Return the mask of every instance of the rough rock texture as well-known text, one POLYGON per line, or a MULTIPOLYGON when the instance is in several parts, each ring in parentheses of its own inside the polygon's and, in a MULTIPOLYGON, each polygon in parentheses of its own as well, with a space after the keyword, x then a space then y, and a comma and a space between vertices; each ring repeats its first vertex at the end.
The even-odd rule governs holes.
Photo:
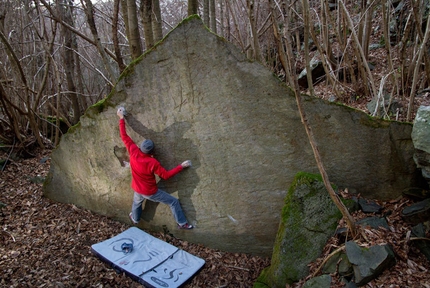
POLYGON ((430 106, 420 106, 417 112, 413 127, 412 136, 413 143, 415 148, 414 159, 418 167, 421 169, 423 176, 427 181, 430 186, 430 106))
POLYGON ((350 262, 353 266, 354 272, 354 281, 358 286, 362 286, 379 276, 385 269, 390 269, 395 265, 396 261, 393 249, 388 244, 384 245, 376 245, 369 247, 361 247, 351 240, 346 243, 346 253, 350 262))
MULTIPOLYGON (((140 227, 145 229, 168 230, 177 237, 227 251, 235 251, 267 256, 271 255, 283 201, 296 173, 300 171, 317 172, 314 156, 299 116, 292 91, 261 64, 250 61, 234 46, 206 29, 199 18, 194 17, 186 20, 170 33, 155 47, 129 66, 110 95, 106 99, 88 110, 79 124, 62 137, 61 143, 52 154, 51 171, 44 188, 45 195, 55 200, 74 204, 123 221, 127 221, 132 199, 129 168, 123 163, 126 159, 119 133, 116 112, 119 105, 124 105, 128 111, 127 128, 131 137, 138 143, 145 138, 151 138, 156 144, 156 156, 166 168, 171 168, 189 158, 194 166, 160 185, 179 199, 188 218, 197 227, 192 231, 177 231, 168 206, 146 203, 140 227)), ((404 188, 415 185, 419 174, 412 159, 413 149, 411 138, 412 125, 373 119, 363 112, 315 98, 304 96, 304 106, 318 143, 330 180, 339 187, 348 187, 349 191, 373 198, 388 199, 396 198, 404 188)))
MULTIPOLYGON (((262 288, 265 284, 269 287, 285 287, 286 283, 291 284, 298 281, 309 274, 309 269, 308 264, 318 258, 328 239, 335 233, 338 222, 343 216, 331 199, 322 181, 320 176, 310 174, 298 173, 286 197, 284 206, 282 212, 282 217, 278 232, 274 246, 271 262, 271 266, 266 269, 257 280, 257 283, 261 283, 262 288)), ((259 288, 258 284, 254 286, 259 288)))

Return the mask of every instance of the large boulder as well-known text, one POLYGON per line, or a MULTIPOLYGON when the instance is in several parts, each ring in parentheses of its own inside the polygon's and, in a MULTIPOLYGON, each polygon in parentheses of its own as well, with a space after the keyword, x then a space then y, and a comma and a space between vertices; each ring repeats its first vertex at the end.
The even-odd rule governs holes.
POLYGON ((319 257, 323 248, 326 244, 328 239, 335 233, 338 223, 342 216, 341 212, 336 206, 328 193, 320 176, 311 174, 302 173, 298 173, 285 199, 285 205, 282 210, 281 219, 278 232, 274 246, 273 253, 271 260, 271 266, 265 269, 253 287, 285 287, 286 283, 291 284, 298 281, 310 273, 308 265, 319 257))
MULTIPOLYGON (((188 158, 194 166, 168 180, 160 182, 161 187, 173 195, 179 197, 187 217, 197 227, 192 231, 177 230, 168 206, 146 202, 140 228, 156 230, 168 230, 177 237, 227 251, 246 252, 258 255, 271 255, 284 197, 297 171, 318 172, 314 156, 297 109, 294 93, 265 67, 246 58, 244 54, 224 39, 210 32, 196 16, 185 20, 153 48, 129 65, 108 97, 88 110, 79 123, 63 136, 60 144, 52 153, 51 169, 44 187, 46 196, 55 200, 74 204, 122 221, 128 221, 128 214, 131 208, 132 195, 127 157, 119 135, 117 109, 121 104, 129 111, 126 121, 129 134, 138 144, 145 138, 151 138, 156 144, 156 156, 166 168, 172 168, 188 158)), ((390 199, 398 197, 403 189, 415 185, 419 174, 412 158, 411 124, 384 121, 373 118, 358 110, 304 95, 304 107, 316 138, 330 181, 368 198, 390 199)))

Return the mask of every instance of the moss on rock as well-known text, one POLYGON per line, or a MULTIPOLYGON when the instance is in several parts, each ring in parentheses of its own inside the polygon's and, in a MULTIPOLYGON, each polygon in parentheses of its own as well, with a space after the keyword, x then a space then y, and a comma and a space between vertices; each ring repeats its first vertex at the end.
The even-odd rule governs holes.
POLYGON ((309 271, 307 265, 316 259, 320 254, 329 237, 333 234, 342 215, 331 199, 327 191, 320 175, 300 172, 295 177, 285 198, 285 204, 282 210, 281 220, 273 251, 271 266, 258 278, 257 283, 267 285, 270 287, 285 287, 285 284, 291 284, 298 281, 307 275, 309 271))

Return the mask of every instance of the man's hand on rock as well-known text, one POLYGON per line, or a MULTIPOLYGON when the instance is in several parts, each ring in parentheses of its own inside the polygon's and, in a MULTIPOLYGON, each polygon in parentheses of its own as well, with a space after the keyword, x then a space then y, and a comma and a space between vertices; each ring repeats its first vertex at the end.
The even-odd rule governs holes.
POLYGON ((120 119, 122 119, 124 118, 124 114, 125 110, 124 107, 120 107, 119 109, 118 107, 117 114, 120 119))
POLYGON ((191 166, 191 161, 189 160, 187 160, 185 161, 180 165, 184 168, 187 168, 191 166))

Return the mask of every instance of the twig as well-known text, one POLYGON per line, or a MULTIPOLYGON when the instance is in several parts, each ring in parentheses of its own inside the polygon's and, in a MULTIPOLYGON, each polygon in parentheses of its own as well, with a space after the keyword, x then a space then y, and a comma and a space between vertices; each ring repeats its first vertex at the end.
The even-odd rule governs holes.
POLYGON ((11 237, 13 240, 13 242, 17 242, 16 241, 13 235, 10 233, 4 230, 2 230, 2 232, 8 234, 10 237, 11 235, 11 237))
POLYGON ((408 240, 413 241, 422 240, 426 241, 430 241, 430 239, 429 238, 421 237, 412 237, 408 240))
POLYGON ((225 267, 238 269, 247 271, 251 271, 249 269, 235 266, 228 265, 224 265, 225 267))

